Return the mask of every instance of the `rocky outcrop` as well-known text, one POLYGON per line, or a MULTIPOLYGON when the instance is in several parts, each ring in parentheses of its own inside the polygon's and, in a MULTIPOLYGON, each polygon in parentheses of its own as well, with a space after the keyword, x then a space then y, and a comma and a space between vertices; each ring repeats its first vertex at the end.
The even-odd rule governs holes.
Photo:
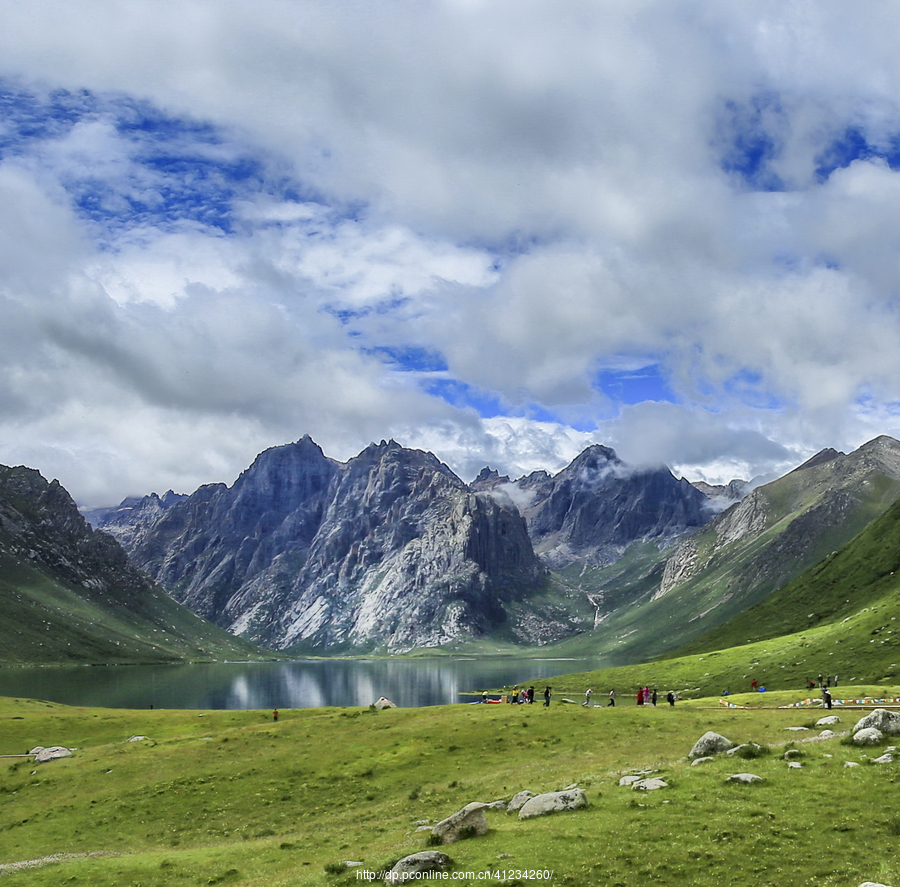
POLYGON ((542 793, 531 798, 518 810, 518 818, 522 820, 554 813, 576 810, 588 806, 587 796, 583 790, 578 788, 574 788, 558 792, 542 793))
POLYGON ((693 747, 688 756, 691 760, 726 751, 734 747, 735 743, 732 742, 725 737, 713 731, 709 731, 699 738, 693 747))
POLYGON ((463 839, 485 834, 489 830, 484 811, 491 805, 479 802, 471 802, 459 811, 436 824, 432 829, 432 835, 442 843, 453 843, 463 839))
POLYGON ((869 728, 876 728, 884 734, 896 734, 900 733, 900 712, 893 711, 879 708, 872 711, 859 720, 854 727, 852 732, 855 734, 862 730, 869 728))
POLYGON ((546 570, 534 554, 523 519, 511 504, 471 490, 432 454, 404 448, 392 441, 372 445, 346 464, 330 460, 308 436, 296 443, 265 451, 231 486, 209 485, 163 512, 130 550, 134 560, 162 583, 177 600, 228 630, 277 649, 296 647, 323 649, 383 647, 395 651, 440 644, 488 633, 507 621, 507 603, 527 595, 544 581, 546 570))
POLYGON ((443 872, 451 865, 450 857, 439 851, 428 850, 409 855, 400 860, 393 866, 384 879, 385 884, 400 884, 409 883, 419 879, 423 875, 429 872, 443 872))
POLYGON ((705 507, 708 498, 685 480, 678 480, 665 468, 637 469, 623 463, 612 448, 596 445, 586 449, 570 465, 553 477, 544 472, 536 472, 510 484, 494 486, 496 492, 508 494, 525 516, 535 549, 550 567, 562 567, 577 560, 600 564, 614 562, 632 543, 652 540, 664 544, 705 523, 711 515, 705 507))

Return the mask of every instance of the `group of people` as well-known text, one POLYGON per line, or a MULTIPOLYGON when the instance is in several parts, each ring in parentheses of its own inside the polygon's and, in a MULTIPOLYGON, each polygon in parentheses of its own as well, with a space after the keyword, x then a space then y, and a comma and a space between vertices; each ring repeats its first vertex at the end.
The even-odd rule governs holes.
MULTIPOLYGON (((533 686, 528 687, 527 689, 523 688, 520 692, 517 684, 508 696, 508 702, 512 704, 533 704, 534 700, 535 690, 533 686)), ((549 688, 547 688, 547 694, 549 694, 549 688)))

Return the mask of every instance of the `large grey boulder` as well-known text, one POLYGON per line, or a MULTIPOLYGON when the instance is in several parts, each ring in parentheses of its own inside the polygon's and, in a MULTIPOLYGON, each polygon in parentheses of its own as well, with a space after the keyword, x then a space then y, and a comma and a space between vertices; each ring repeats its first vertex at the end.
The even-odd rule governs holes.
POLYGON ((451 863, 450 857, 439 851, 429 850, 410 855, 398 861, 386 876, 384 882, 388 884, 397 884, 419 879, 416 877, 423 873, 445 870, 451 863))
POLYGON ((857 745, 877 745, 883 740, 884 735, 877 727, 865 727, 854 734, 853 739, 853 743, 857 745))
POLYGON ((585 792, 581 789, 576 788, 571 790, 540 794, 527 801, 519 811, 519 819, 523 819, 582 808, 587 806, 588 802, 585 792))
POLYGON ((642 779, 632 784, 632 790, 652 791, 668 787, 668 784, 663 779, 656 777, 642 779))
POLYGON ((442 843, 452 843, 465 838, 485 834, 488 830, 488 826, 484 812, 490 805, 480 802, 474 802, 467 805, 459 811, 436 824, 432 830, 432 834, 441 839, 442 843))
POLYGON ((861 730, 868 728, 876 728, 885 734, 895 734, 900 733, 900 712, 896 712, 883 709, 875 709, 858 721, 853 730, 854 734, 861 730))
POLYGON ((518 812, 526 802, 536 795, 532 792, 524 789, 513 796, 506 808, 507 812, 518 812))
POLYGON ((72 751, 67 748, 58 746, 48 748, 40 747, 36 747, 28 753, 34 755, 34 759, 35 763, 44 763, 52 760, 70 756, 72 755, 72 751))
POLYGON ((725 751, 732 748, 735 744, 723 736, 712 731, 709 731, 699 738, 688 756, 691 760, 698 758, 725 751))

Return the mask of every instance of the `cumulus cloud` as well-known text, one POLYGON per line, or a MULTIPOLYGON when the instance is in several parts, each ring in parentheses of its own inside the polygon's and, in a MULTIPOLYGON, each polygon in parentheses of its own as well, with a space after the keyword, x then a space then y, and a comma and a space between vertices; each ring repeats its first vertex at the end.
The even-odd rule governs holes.
POLYGON ((195 2, 0 3, 5 14, 0 46, 0 302, 0 461, 32 463, 94 503, 159 488, 233 479, 260 449, 309 433, 331 454, 344 459, 383 436, 433 450, 467 480, 487 463, 515 477, 540 467, 556 472, 591 442, 608 443, 631 465, 666 463, 691 476, 718 482, 786 469, 825 445, 848 450, 878 433, 900 433, 897 294, 900 281, 900 61, 894 45, 900 14, 892 3, 871 3, 862 17, 835 3, 647 3, 421 2, 382 4, 195 2), (652 366, 661 384, 635 401, 601 380, 652 366))

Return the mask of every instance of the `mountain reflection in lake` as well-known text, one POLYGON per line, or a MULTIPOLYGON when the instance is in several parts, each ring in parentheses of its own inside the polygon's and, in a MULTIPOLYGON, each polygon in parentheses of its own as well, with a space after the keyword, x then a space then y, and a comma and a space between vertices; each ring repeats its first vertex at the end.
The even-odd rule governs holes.
POLYGON ((383 695, 402 707, 416 707, 468 701, 464 693, 528 681, 541 682, 555 675, 603 667, 599 660, 479 659, 392 660, 309 660, 289 662, 219 663, 186 665, 79 667, 0 667, 0 695, 41 699, 73 705, 124 708, 237 709, 301 708, 331 706, 367 706, 383 695))

